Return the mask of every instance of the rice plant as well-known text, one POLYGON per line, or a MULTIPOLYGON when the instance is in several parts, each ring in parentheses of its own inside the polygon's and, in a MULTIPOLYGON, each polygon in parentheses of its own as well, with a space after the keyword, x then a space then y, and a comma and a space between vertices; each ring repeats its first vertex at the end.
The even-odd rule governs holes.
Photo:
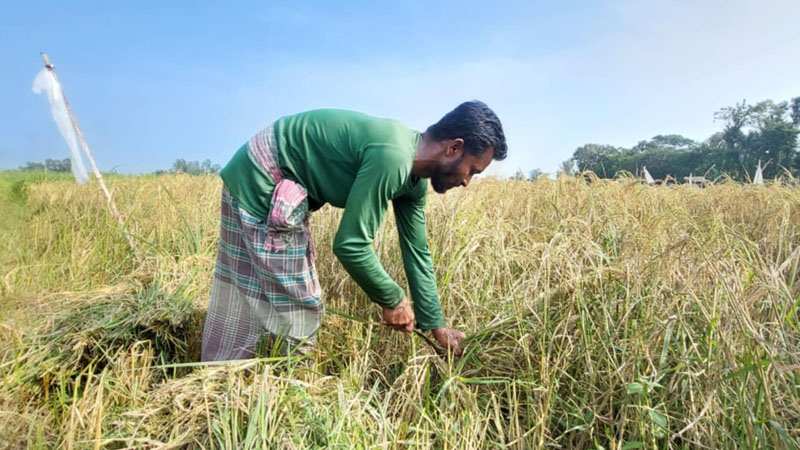
MULTIPOLYGON (((108 183, 127 222, 124 230, 109 216, 98 188, 55 179, 20 181, 2 173, 3 216, 0 222, 3 252, 0 267, 0 448, 376 448, 757 448, 799 448, 800 439, 800 193, 794 179, 757 187, 727 182, 702 188, 679 185, 649 187, 627 177, 603 181, 590 175, 523 181, 485 179, 443 196, 431 193, 428 200, 428 235, 446 319, 469 335, 464 357, 439 356, 420 336, 395 333, 380 325, 378 311, 347 276, 329 250, 341 212, 327 206, 311 216, 318 253, 317 266, 328 310, 312 365, 266 351, 262 358, 226 364, 199 364, 199 342, 215 259, 221 182, 212 176, 113 177, 108 183), (140 264, 128 247, 124 232, 134 235, 145 258, 140 264)), ((391 213, 374 246, 388 273, 402 284, 404 275, 391 213)))

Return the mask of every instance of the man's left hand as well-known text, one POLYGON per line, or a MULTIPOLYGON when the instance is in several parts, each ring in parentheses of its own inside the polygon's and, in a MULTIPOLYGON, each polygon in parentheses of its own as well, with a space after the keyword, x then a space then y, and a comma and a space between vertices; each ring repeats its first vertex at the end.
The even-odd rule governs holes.
POLYGON ((404 297, 399 304, 392 308, 383 307, 383 318, 385 323, 390 327, 396 330, 411 333, 415 322, 415 316, 413 310, 406 297, 404 297))
POLYGON ((462 332, 454 328, 446 327, 442 327, 442 328, 431 330, 433 336, 440 345, 446 349, 452 350, 454 354, 458 356, 462 355, 463 350, 459 344, 461 340, 466 338, 466 335, 462 332))

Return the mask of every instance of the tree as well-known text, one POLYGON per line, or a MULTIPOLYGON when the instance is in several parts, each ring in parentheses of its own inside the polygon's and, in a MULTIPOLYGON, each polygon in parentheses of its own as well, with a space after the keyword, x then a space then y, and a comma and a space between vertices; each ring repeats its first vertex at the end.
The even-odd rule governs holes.
POLYGON ((800 126, 800 97, 796 97, 791 100, 791 111, 790 116, 792 120, 793 125, 800 126))
POLYGON ((586 144, 577 148, 573 154, 572 160, 580 173, 587 170, 595 172, 599 176, 604 176, 612 177, 616 172, 615 167, 606 167, 611 160, 609 156, 620 152, 619 148, 610 145, 586 144))
POLYGON ((182 158, 180 158, 175 160, 172 167, 172 172, 179 172, 191 175, 210 174, 216 174, 221 170, 221 166, 218 164, 213 164, 211 160, 207 159, 201 163, 197 161, 188 161, 182 158))
POLYGON ((61 173, 62 172, 71 172, 71 160, 68 158, 61 160, 47 158, 44 163, 34 162, 27 162, 24 166, 20 167, 20 170, 27 171, 44 171, 61 173))
POLYGON ((561 163, 559 167, 559 173, 562 173, 568 176, 574 175, 575 171, 575 165, 574 158, 569 158, 561 163))
POLYGON ((535 168, 535 169, 530 170, 528 174, 528 180, 531 181, 535 181, 539 176, 543 175, 543 173, 539 168, 535 168))
POLYGON ((800 96, 788 102, 777 103, 767 100, 751 105, 743 101, 731 107, 722 108, 713 116, 724 123, 724 129, 701 143, 677 134, 658 135, 648 140, 641 141, 629 149, 599 144, 588 144, 578 147, 569 161, 580 171, 591 170, 601 177, 612 177, 621 171, 637 172, 645 165, 654 178, 676 177, 680 179, 690 174, 707 174, 713 179, 725 173, 735 179, 744 180, 754 169, 759 160, 769 164, 764 171, 764 177, 775 177, 786 167, 800 174, 800 156, 798 152, 798 135, 800 131, 800 96))
POLYGON ((172 171, 177 172, 181 172, 188 173, 188 166, 187 161, 182 158, 180 158, 175 160, 172 167, 172 171))
POLYGON ((71 172, 71 162, 69 158, 61 160, 48 159, 45 160, 44 166, 46 171, 53 172, 71 172))
POLYGON ((203 161, 200 167, 200 171, 205 174, 215 174, 219 172, 222 167, 218 164, 213 164, 209 158, 203 161))
POLYGON ((748 168, 754 166, 758 160, 769 161, 774 163, 764 169, 764 176, 772 178, 779 174, 783 167, 794 167, 797 156, 796 152, 798 131, 798 127, 794 124, 790 116, 788 103, 784 102, 775 104, 768 100, 764 105, 763 109, 758 111, 754 118, 757 128, 748 134, 747 151, 744 157, 744 162, 748 168))
POLYGON ((797 145, 798 125, 795 121, 796 108, 800 108, 800 103, 796 106, 793 98, 791 108, 789 102, 774 103, 770 99, 748 106, 744 101, 734 107, 721 109, 715 117, 726 121, 723 136, 727 151, 724 155, 723 167, 725 171, 736 178, 744 179, 745 173, 751 173, 759 160, 772 163, 764 171, 764 177, 773 177, 780 173, 782 167, 792 167, 797 165, 797 145))
POLYGON ((677 134, 671 134, 669 135, 658 135, 646 141, 641 141, 635 146, 632 149, 634 153, 658 149, 662 150, 683 151, 688 151, 696 147, 698 144, 693 140, 677 134))
POLYGON ((515 173, 512 179, 520 181, 525 180, 525 175, 521 168, 519 168, 515 173))

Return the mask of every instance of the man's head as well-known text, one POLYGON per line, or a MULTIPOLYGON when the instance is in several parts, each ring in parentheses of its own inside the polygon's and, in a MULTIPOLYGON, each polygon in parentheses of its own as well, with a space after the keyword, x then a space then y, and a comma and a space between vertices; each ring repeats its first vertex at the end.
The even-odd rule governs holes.
POLYGON ((458 186, 467 186, 473 175, 483 172, 492 160, 504 160, 507 155, 507 147, 501 123, 493 111, 481 101, 470 101, 461 104, 425 131, 426 139, 433 141, 435 163, 430 174, 431 184, 436 192, 443 193, 449 189, 458 186))

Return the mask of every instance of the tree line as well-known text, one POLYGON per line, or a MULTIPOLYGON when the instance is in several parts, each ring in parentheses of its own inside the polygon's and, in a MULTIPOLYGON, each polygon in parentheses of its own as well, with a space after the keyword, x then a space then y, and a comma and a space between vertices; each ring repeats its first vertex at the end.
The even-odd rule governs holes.
MULTIPOLYGON (((656 180, 671 177, 681 180, 690 175, 703 176, 712 180, 726 175, 737 181, 746 181, 753 176, 758 161, 762 162, 763 178, 774 178, 788 173, 800 178, 800 155, 798 151, 798 136, 800 132, 800 97, 778 103, 768 100, 751 105, 743 101, 731 107, 721 108, 713 117, 723 123, 723 129, 700 143, 678 134, 658 135, 648 140, 641 141, 629 148, 591 143, 578 147, 570 158, 561 164, 560 171, 571 174, 590 170, 600 177, 611 178, 624 171, 639 175, 644 166, 656 180)), ((208 159, 201 162, 178 158, 169 170, 155 170, 156 175, 179 172, 191 175, 217 174, 222 167, 208 159)), ((61 160, 47 159, 44 163, 30 162, 19 169, 31 171, 70 172, 70 158, 61 160)), ((514 175, 515 179, 534 179, 543 173, 538 169, 533 169, 526 175, 520 170, 514 175)))
POLYGON ((154 174, 159 175, 169 173, 183 173, 191 175, 216 174, 221 170, 221 166, 219 164, 215 164, 209 159, 204 160, 203 162, 195 161, 188 161, 182 158, 180 158, 175 160, 171 169, 169 170, 155 170, 154 174))
POLYGON ((570 158, 562 163, 561 170, 569 174, 590 170, 600 177, 610 178, 623 171, 639 174, 644 166, 655 179, 663 179, 669 176, 682 180, 691 174, 713 179, 726 175, 738 181, 746 181, 752 177, 759 160, 762 164, 764 178, 771 178, 789 173, 796 177, 800 176, 800 156, 798 152, 798 135, 800 131, 800 97, 777 103, 769 99, 749 106, 745 100, 731 107, 721 108, 714 117, 724 124, 723 129, 700 143, 677 134, 661 135, 640 142, 630 148, 590 143, 578 147, 570 158))
MULTIPOLYGON (((216 174, 221 170, 221 165, 212 163, 211 159, 207 159, 201 162, 197 161, 190 161, 180 158, 175 160, 171 168, 167 170, 157 170, 151 173, 158 175, 172 173, 183 173, 191 175, 216 174)), ((28 162, 18 169, 28 171, 67 172, 71 172, 71 161, 69 157, 61 160, 47 158, 44 163, 36 162, 28 162)))
POLYGON ((44 163, 36 162, 27 162, 24 166, 20 167, 20 170, 27 171, 36 171, 59 172, 71 172, 71 160, 68 158, 61 160, 47 158, 44 163))

